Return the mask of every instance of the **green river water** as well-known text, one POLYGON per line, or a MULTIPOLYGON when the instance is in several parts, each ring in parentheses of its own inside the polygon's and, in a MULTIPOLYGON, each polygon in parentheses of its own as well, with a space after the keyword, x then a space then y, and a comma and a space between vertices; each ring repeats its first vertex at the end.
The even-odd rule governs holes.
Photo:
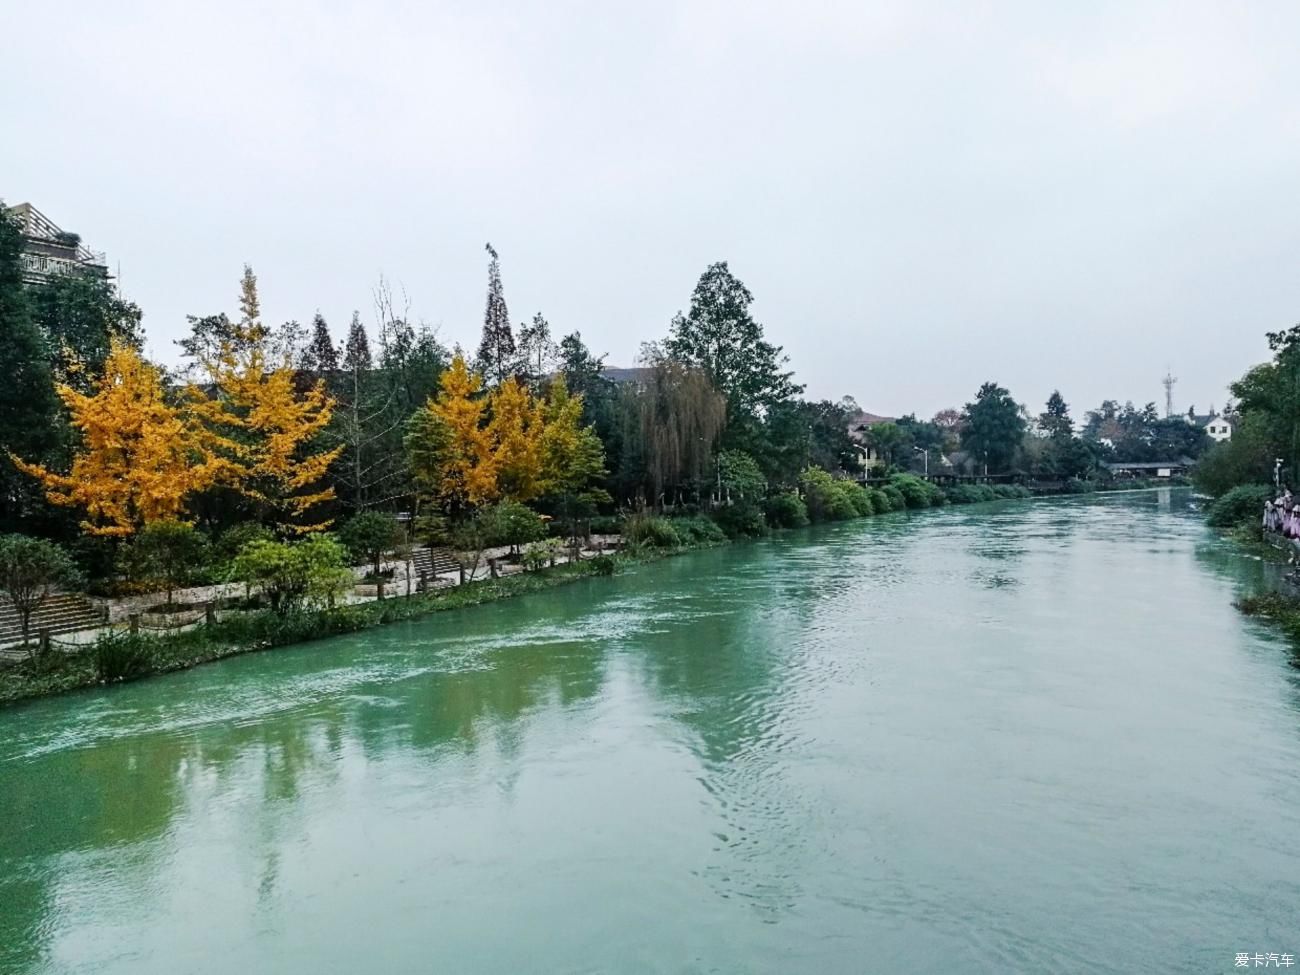
POLYGON ((1168 491, 1081 500, 984 506, 874 519, 698 553, 519 599, 0 711, 0 971, 31 973, 452 973, 1227 972, 1239 952, 1300 954, 1300 676, 1283 641, 1233 610, 1231 599, 1275 571, 1217 541, 1190 510, 1187 492, 1168 491))

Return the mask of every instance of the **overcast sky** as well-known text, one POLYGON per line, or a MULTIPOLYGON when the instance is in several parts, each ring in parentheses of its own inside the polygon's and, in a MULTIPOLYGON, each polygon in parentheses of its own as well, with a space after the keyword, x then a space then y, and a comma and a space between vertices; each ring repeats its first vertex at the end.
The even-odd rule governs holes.
POLYGON ((559 333, 577 329, 612 364, 629 365, 641 341, 661 337, 707 263, 725 259, 756 295, 755 313, 815 398, 852 395, 874 412, 927 414, 969 400, 982 381, 995 378, 1036 411, 1057 386, 1078 415, 1104 398, 1162 401, 1166 365, 1178 376, 1176 407, 1223 405, 1226 384, 1267 353, 1263 333, 1300 321, 1300 3, 1120 4, 713 2, 495 4, 490 2, 7 3, 1 74, 0 197, 32 203, 120 265, 124 292, 144 308, 151 353, 171 361, 187 315, 234 311, 242 264, 256 268, 267 322, 324 314, 340 337, 354 307, 373 325, 370 291, 381 273, 408 293, 413 317, 437 326, 444 341, 475 347, 484 307, 486 240, 500 250, 507 301, 516 323, 541 310, 559 333))

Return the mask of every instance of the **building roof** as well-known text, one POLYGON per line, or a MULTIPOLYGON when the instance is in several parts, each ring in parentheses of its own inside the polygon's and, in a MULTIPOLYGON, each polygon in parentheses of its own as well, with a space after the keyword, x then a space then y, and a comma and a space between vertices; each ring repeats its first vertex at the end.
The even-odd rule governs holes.
POLYGON ((876 414, 866 411, 860 411, 849 418, 850 425, 855 428, 860 428, 873 426, 882 423, 891 422, 896 422, 898 418, 876 414))
POLYGON ((617 384, 636 383, 645 382, 653 373, 653 368, 649 367, 603 367, 601 376, 617 384))

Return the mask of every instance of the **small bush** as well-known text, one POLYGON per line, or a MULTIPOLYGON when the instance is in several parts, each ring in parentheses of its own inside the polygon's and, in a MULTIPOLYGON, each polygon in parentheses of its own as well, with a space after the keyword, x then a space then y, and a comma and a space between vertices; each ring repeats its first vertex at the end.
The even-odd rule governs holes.
POLYGON ((506 501, 498 504, 488 512, 488 543, 494 545, 510 545, 513 551, 518 551, 521 545, 541 540, 547 536, 548 527, 545 521, 533 510, 518 502, 506 501))
POLYGON ((629 519, 625 527, 624 535, 629 544, 665 549, 679 546, 681 541, 671 522, 666 518, 642 515, 629 519))
POLYGON ((93 658, 97 678, 102 683, 114 683, 135 679, 151 672, 153 668, 153 648, 150 638, 136 634, 107 634, 98 639, 93 650, 93 658))
POLYGON ((344 524, 338 533, 338 538, 354 561, 369 565, 371 575, 377 578, 382 575, 382 562, 384 554, 398 544, 400 537, 398 525, 393 515, 375 510, 360 512, 344 524))
POLYGON ((608 515, 591 518, 590 528, 591 534, 606 535, 623 534, 625 519, 620 515, 608 515))
POLYGON ((786 491, 775 495, 767 501, 766 519, 772 526, 780 528, 793 528, 809 525, 809 516, 807 507, 803 500, 794 491, 786 491))
POLYGON ((888 484, 880 489, 887 499, 889 504, 888 510, 893 511, 899 511, 906 508, 906 499, 899 488, 892 484, 888 484))
POLYGON ((753 538, 765 536, 769 530, 764 513, 755 502, 748 500, 738 500, 717 510, 714 516, 724 538, 753 538))
POLYGON ((719 524, 712 519, 701 515, 694 515, 687 517, 674 518, 669 521, 682 544, 692 545, 721 543, 727 539, 727 535, 719 524))
POLYGON ((800 475, 800 482, 810 520, 816 522, 836 521, 858 517, 858 512, 848 489, 844 485, 852 483, 838 481, 829 473, 819 468, 809 467, 800 475))
POLYGON ((869 517, 876 513, 871 493, 856 482, 842 480, 837 483, 837 488, 844 496, 854 513, 855 517, 869 517))
POLYGON ((1073 477, 1067 480, 1065 486, 1065 492, 1069 494, 1083 494, 1092 493, 1097 490, 1097 485, 1095 481, 1073 477))
POLYGON ((953 504, 964 504, 981 503, 995 500, 997 496, 993 488, 986 484, 961 483, 952 486, 946 491, 949 502, 953 504))
POLYGON ((538 571, 546 566, 552 557, 552 547, 543 542, 535 542, 526 546, 521 553, 521 563, 526 571, 538 571))
POLYGON ((872 486, 866 489, 872 501, 873 512, 876 514, 886 514, 893 510, 891 506, 890 498, 885 494, 881 488, 872 486))
POLYGON ((1210 504, 1207 509, 1206 521, 1211 527, 1222 528, 1232 528, 1236 526, 1261 520, 1264 503, 1275 495, 1274 488, 1265 484, 1248 484, 1234 487, 1210 504))
POLYGON ((615 572, 617 568, 617 561, 613 556, 602 554, 594 557, 589 563, 596 575, 605 576, 612 576, 615 572))
POLYGON ((890 479, 888 486, 897 490, 903 498, 906 508, 925 508, 931 505, 935 489, 926 480, 911 474, 902 473, 893 475, 890 479))
POLYGON ((215 546, 215 556, 221 560, 228 562, 234 559, 247 544, 256 541, 270 541, 275 538, 272 532, 256 522, 242 522, 232 527, 220 535, 215 546))

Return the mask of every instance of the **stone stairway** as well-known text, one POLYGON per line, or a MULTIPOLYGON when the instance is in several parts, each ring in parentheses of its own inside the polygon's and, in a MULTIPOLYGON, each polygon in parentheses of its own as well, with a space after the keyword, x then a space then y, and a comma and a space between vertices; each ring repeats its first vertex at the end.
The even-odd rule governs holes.
POLYGON ((415 550, 413 557, 413 566, 417 575, 421 578, 427 580, 438 575, 458 572, 459 564, 450 551, 444 548, 420 548, 415 550))
MULTIPOLYGON (((68 633, 105 625, 100 609, 83 597, 75 594, 51 594, 33 611, 30 623, 30 638, 34 640, 42 630, 49 630, 51 634, 68 633)), ((11 601, 5 596, 0 596, 0 646, 22 640, 21 620, 11 601)))

